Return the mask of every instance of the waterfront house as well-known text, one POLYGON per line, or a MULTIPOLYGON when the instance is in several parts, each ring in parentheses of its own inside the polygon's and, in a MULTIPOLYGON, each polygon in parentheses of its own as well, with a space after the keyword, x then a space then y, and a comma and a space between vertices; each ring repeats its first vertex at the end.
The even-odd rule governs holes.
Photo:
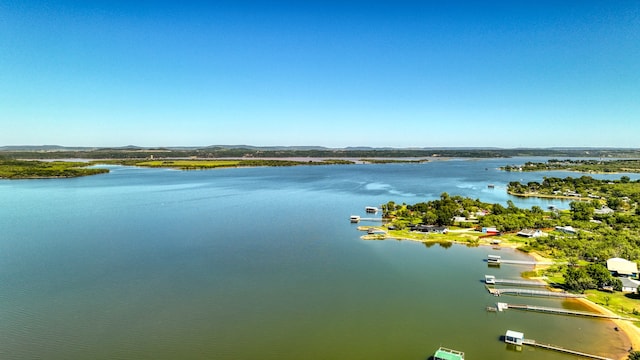
POLYGON ((412 230, 417 231, 429 233, 434 233, 445 234, 448 232, 448 228, 443 226, 428 225, 420 224, 411 228, 412 230))
POLYGON ((620 278, 620 279, 622 283, 622 292, 631 293, 637 293, 640 282, 631 279, 626 277, 625 277, 620 278))
POLYGON ((601 215, 609 215, 614 213, 614 210, 605 205, 603 205, 600 209, 596 209, 594 210, 594 214, 601 215))
POLYGON ((527 238, 538 237, 542 236, 542 231, 538 229, 523 229, 517 233, 518 236, 527 237, 527 238))
POLYGON ((630 293, 634 293, 634 294, 638 292, 638 287, 640 286, 640 282, 636 280, 632 280, 626 277, 619 278, 621 282, 622 280, 622 292, 630 293))
POLYGON ((607 268, 613 276, 622 277, 632 277, 637 278, 638 274, 638 267, 636 263, 620 258, 611 258, 607 260, 607 268))
POLYGON ((482 229, 482 233, 489 235, 495 235, 499 234, 499 231, 494 227, 483 227, 482 229))
POLYGON ((462 216, 454 216, 453 218, 453 222, 456 223, 465 222, 467 221, 466 217, 462 216))
POLYGON ((556 225, 555 230, 561 232, 568 234, 572 234, 572 235, 577 233, 577 230, 571 226, 557 226, 556 225))

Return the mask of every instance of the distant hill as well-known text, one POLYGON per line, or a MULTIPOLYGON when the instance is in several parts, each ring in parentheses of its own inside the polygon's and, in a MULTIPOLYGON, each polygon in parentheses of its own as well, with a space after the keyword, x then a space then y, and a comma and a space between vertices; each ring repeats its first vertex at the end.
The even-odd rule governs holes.
POLYGON ((67 147, 55 145, 27 146, 8 146, 0 147, 0 157, 18 159, 62 159, 67 158, 112 159, 169 158, 192 157, 197 158, 285 158, 299 157, 322 158, 445 158, 449 157, 468 158, 500 158, 537 156, 553 158, 581 157, 598 158, 640 158, 640 149, 612 148, 500 148, 444 147, 379 148, 362 146, 341 148, 330 148, 319 146, 262 146, 240 145, 214 145, 202 147, 143 147, 132 145, 108 148, 86 147, 67 147))
POLYGON ((18 145, 14 146, 1 146, 0 151, 89 151, 95 149, 91 147, 68 147, 56 145, 18 145))

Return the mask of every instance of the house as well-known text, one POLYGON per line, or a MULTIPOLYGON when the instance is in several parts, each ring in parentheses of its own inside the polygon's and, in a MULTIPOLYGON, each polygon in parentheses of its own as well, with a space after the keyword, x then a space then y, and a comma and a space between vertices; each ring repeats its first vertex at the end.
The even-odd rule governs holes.
POLYGON ((603 205, 600 209, 596 209, 594 210, 594 214, 601 215, 609 215, 614 213, 614 210, 605 205, 603 205))
POLYGON ((626 277, 619 278, 622 282, 622 290, 623 292, 632 293, 637 293, 638 290, 637 290, 640 285, 640 282, 630 279, 626 277))
POLYGON ((417 225, 411 230, 429 233, 434 233, 445 234, 448 232, 448 228, 443 226, 428 225, 420 224, 421 225, 417 225))
POLYGON ((638 277, 638 268, 636 263, 620 258, 612 258, 607 260, 607 268, 613 276, 621 277, 638 277))
POLYGON ((523 229, 517 233, 518 236, 527 237, 527 238, 538 237, 542 236, 542 231, 538 229, 523 229))
POLYGON ((555 229, 556 231, 563 232, 569 234, 576 234, 577 232, 577 230, 571 226, 556 226, 555 229))
POLYGON ((483 227, 482 229, 482 233, 489 235, 496 235, 500 233, 497 229, 498 228, 492 227, 483 227))

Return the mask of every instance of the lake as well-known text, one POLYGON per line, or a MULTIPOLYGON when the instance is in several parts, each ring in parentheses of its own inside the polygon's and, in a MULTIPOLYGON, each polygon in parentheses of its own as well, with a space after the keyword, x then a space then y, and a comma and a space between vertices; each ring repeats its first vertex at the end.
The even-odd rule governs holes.
MULTIPOLYGON (((440 345, 466 352, 466 359, 568 359, 567 355, 526 347, 521 353, 508 348, 499 339, 508 329, 524 332, 526 337, 579 350, 603 354, 625 351, 622 336, 609 321, 514 311, 488 313, 484 309, 498 300, 486 292, 482 283, 485 273, 512 279, 530 267, 507 265, 490 269, 483 260, 496 249, 478 247, 429 245, 407 241, 365 241, 348 216, 364 215, 364 208, 392 201, 410 203, 433 200, 443 192, 506 204, 507 199, 522 207, 553 205, 568 209, 568 201, 512 198, 505 193, 508 181, 541 181, 543 176, 579 176, 574 173, 509 173, 496 170, 501 165, 546 159, 452 160, 410 164, 307 166, 279 168, 251 168, 187 171, 110 166, 110 174, 73 179, 0 181, 0 359, 427 359, 440 345)), ((505 297, 501 301, 561 307, 576 306, 563 300, 505 297)), ((502 258, 527 259, 524 254, 502 248, 502 258)))

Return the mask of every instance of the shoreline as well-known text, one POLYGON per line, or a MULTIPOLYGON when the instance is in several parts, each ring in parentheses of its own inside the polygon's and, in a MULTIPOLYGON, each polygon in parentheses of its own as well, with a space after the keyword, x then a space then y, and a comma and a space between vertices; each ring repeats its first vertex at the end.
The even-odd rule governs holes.
MULTIPOLYGON (((402 237, 396 237, 390 236, 386 231, 383 233, 362 235, 360 239, 367 240, 397 240, 399 241, 406 240, 424 243, 441 243, 445 242, 453 244, 458 244, 468 246, 487 246, 513 249, 519 251, 519 244, 509 243, 504 243, 494 244, 484 241, 479 241, 476 243, 465 242, 453 240, 431 239, 421 239, 402 237)), ((608 319, 617 327, 624 338, 623 342, 626 348, 640 351, 640 328, 635 325, 629 320, 617 319, 608 319)), ((599 313, 615 316, 620 316, 603 306, 596 303, 586 298, 577 298, 576 301, 585 307, 599 313)), ((546 263, 552 262, 556 259, 548 258, 536 252, 525 253, 537 262, 546 263)), ((379 226, 358 226, 358 231, 366 231, 370 228, 384 230, 379 226)), ((616 353, 615 358, 619 360, 627 360, 629 351, 620 354, 616 353)), ((538 270, 551 266, 547 264, 534 265, 534 269, 538 270)), ((537 280, 544 281, 542 279, 537 280)))
MULTIPOLYGON (((609 319, 619 330, 623 334, 626 341, 624 341, 625 347, 636 351, 640 350, 640 329, 629 320, 617 319, 609 319)), ((593 302, 587 298, 578 298, 576 301, 588 308, 598 313, 616 316, 620 316, 603 306, 593 302)), ((629 351, 627 351, 618 358, 620 360, 626 360, 628 357, 629 351)))
POLYGON ((534 193, 520 194, 509 191, 507 191, 507 194, 513 196, 523 198, 527 198, 531 197, 547 199, 568 200, 588 201, 594 199, 583 197, 569 196, 559 195, 561 196, 556 195, 542 194, 534 193))

